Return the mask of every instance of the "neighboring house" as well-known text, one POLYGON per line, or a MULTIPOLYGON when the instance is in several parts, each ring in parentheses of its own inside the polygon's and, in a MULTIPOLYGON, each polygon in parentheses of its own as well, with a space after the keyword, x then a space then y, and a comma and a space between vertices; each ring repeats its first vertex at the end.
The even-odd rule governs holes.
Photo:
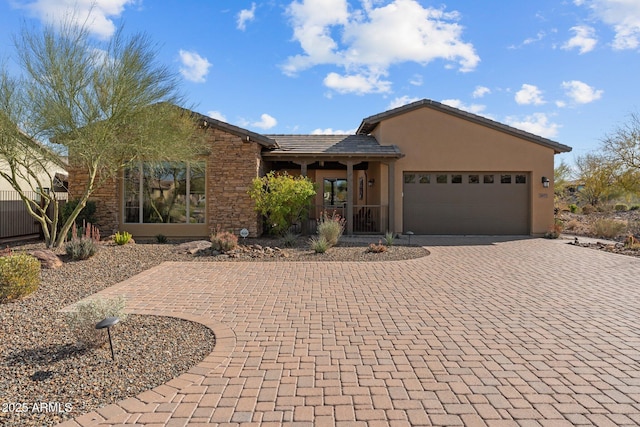
MULTIPOLYGON (((554 155, 572 150, 568 146, 429 100, 424 100, 365 118, 354 135, 262 135, 201 115, 199 120, 210 141, 211 153, 200 162, 188 164, 169 164, 153 170, 143 164, 122 172, 120 177, 97 190, 92 197, 96 201, 100 227, 107 232, 126 230, 139 237, 161 234, 168 236, 203 237, 218 229, 238 231, 246 227, 253 237, 262 233, 262 223, 247 192, 252 180, 272 170, 307 176, 316 183, 318 191, 311 214, 316 219, 322 210, 337 211, 347 219, 347 233, 369 232, 382 233, 386 231, 421 234, 489 234, 542 235, 553 227, 553 187, 554 155)), ((70 172, 70 191, 72 198, 82 181, 82 173, 70 172)))

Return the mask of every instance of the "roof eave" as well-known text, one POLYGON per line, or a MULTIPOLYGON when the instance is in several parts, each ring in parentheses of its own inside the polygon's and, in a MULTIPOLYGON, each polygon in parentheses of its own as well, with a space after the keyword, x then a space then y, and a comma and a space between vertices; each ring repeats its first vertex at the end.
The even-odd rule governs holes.
POLYGON ((385 112, 370 116, 362 120, 356 134, 369 134, 378 126, 380 122, 423 107, 429 108, 464 119, 489 128, 502 132, 554 149, 555 154, 570 152, 572 148, 554 141, 495 121, 475 114, 471 113, 428 99, 424 99, 385 112))

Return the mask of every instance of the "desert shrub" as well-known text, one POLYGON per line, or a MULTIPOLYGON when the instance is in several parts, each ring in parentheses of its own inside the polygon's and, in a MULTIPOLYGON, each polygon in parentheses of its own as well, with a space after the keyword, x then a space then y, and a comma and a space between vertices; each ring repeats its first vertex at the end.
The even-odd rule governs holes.
POLYGON ((379 240, 378 244, 372 243, 368 246, 367 251, 367 252, 374 253, 382 253, 387 251, 387 246, 383 244, 381 240, 379 240))
POLYGON ((321 236, 317 237, 315 236, 310 238, 310 245, 312 250, 316 253, 325 253, 331 246, 325 237, 321 236))
POLYGON ((634 211, 640 209, 640 205, 632 205, 629 209, 629 210, 634 211))
MULTIPOLYGON (((94 201, 88 200, 83 208, 78 215, 75 220, 76 223, 95 223, 96 221, 95 215, 96 209, 96 204, 94 201)), ((78 198, 66 202, 62 207, 60 211, 60 226, 64 225, 70 216, 73 211, 77 206, 79 202, 78 198)))
POLYGON ((586 215, 588 215, 594 213, 596 210, 594 206, 592 205, 586 205, 582 207, 582 213, 586 215))
POLYGON ((308 177, 292 177, 286 173, 278 174, 272 171, 263 177, 254 179, 248 191, 251 199, 255 201, 255 210, 266 217, 269 233, 280 235, 289 229, 291 225, 305 217, 310 201, 316 193, 313 182, 308 177))
POLYGON ((12 255, 0 257, 0 301, 7 301, 21 298, 34 292, 38 287, 40 283, 40 262, 33 256, 26 254, 14 254, 12 255))
POLYGON ((211 235, 210 239, 212 243, 211 248, 214 250, 222 252, 226 252, 230 251, 234 249, 238 246, 238 237, 234 234, 230 232, 224 231, 218 231, 211 235))
POLYGON ((157 243, 162 244, 166 244, 168 241, 168 237, 163 234, 158 234, 155 236, 157 243))
POLYGON ((330 217, 326 212, 323 212, 318 220, 317 227, 317 232, 320 237, 326 240, 330 247, 336 245, 343 233, 346 220, 335 212, 330 217))
POLYGON ((76 303, 74 311, 65 313, 68 327, 77 340, 80 345, 92 348, 99 347, 105 344, 107 340, 107 333, 103 330, 99 330, 95 329, 96 324, 107 317, 118 317, 123 322, 126 318, 125 310, 126 302, 124 296, 113 298, 96 298, 86 302, 76 303))
POLYGON ((640 241, 638 241, 633 234, 630 234, 625 240, 624 244, 625 248, 632 249, 640 249, 640 241))
POLYGON ((132 235, 126 231, 121 232, 123 233, 117 232, 115 233, 114 238, 114 242, 118 245, 124 245, 128 243, 131 239, 132 235))
POLYGON ((395 238, 393 232, 386 232, 384 237, 385 243, 388 246, 393 246, 395 238))
POLYGON ((617 212, 625 212, 629 210, 629 209, 628 205, 620 203, 621 204, 617 204, 614 206, 614 210, 617 212))
POLYGON ((607 238, 614 238, 618 236, 623 233, 626 227, 625 223, 621 221, 609 219, 599 219, 594 222, 592 229, 592 233, 598 237, 607 238))
POLYGON ((575 204, 570 204, 568 207, 570 212, 572 213, 576 213, 578 210, 578 206, 575 204))
POLYGON ((564 223, 561 219, 557 218, 555 218, 553 228, 546 233, 545 234, 545 238, 553 239, 557 239, 560 235, 564 229, 564 223))
POLYGON ((299 236, 298 234, 288 231, 283 234, 282 238, 282 242, 283 246, 287 247, 291 247, 295 246, 296 243, 299 236))
POLYGON ((94 240, 83 236, 83 237, 73 239, 65 244, 65 248, 66 254, 70 256, 72 260, 85 260, 89 258, 94 255, 97 251, 97 246, 94 240))
POLYGON ((576 229, 579 226, 580 222, 574 219, 569 221, 565 224, 565 229, 568 230, 572 230, 576 229))

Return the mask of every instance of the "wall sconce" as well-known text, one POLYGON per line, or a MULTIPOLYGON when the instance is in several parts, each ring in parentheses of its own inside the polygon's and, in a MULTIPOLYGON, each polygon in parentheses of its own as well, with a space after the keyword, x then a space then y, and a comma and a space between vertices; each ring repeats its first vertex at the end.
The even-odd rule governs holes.
POLYGON ((375 179, 371 178, 373 179, 369 179, 368 182, 368 186, 371 187, 374 185, 375 181, 375 179))
POLYGON ((550 181, 547 177, 543 176, 541 181, 544 188, 549 188, 550 182, 550 181))

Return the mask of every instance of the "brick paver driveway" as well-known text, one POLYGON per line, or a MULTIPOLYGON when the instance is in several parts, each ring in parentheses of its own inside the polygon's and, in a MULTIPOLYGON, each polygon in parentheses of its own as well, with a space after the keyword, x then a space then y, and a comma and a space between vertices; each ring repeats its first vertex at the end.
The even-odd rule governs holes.
POLYGON ((493 241, 488 238, 423 238, 432 255, 412 261, 374 263, 166 263, 102 292, 127 295, 132 311, 170 315, 197 320, 211 326, 219 337, 215 352, 196 368, 156 389, 83 416, 66 424, 119 423, 174 425, 217 423, 280 425, 284 423, 326 425, 447 425, 489 426, 640 425, 640 260, 541 239, 493 241))

